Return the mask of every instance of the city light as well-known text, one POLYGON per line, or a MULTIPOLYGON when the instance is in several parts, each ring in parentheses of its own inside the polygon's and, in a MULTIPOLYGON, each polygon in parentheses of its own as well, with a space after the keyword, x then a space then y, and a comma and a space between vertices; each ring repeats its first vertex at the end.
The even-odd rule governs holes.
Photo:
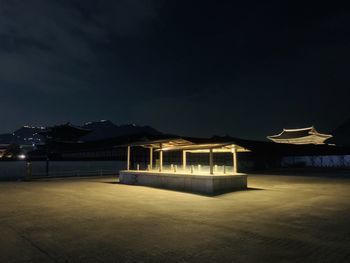
POLYGON ((26 155, 22 154, 20 154, 19 156, 18 154, 18 159, 22 160, 26 159, 26 155))

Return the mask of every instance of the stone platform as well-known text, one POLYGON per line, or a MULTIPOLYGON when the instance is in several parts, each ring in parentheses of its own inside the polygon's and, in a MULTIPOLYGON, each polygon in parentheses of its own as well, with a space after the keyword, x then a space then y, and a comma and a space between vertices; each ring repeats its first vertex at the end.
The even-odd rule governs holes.
POLYGON ((237 174, 207 175, 201 174, 161 172, 151 171, 120 171, 119 179, 121 184, 148 186, 182 191, 209 194, 214 194, 220 192, 225 192, 237 190, 243 190, 247 188, 247 175, 243 174, 237 174))

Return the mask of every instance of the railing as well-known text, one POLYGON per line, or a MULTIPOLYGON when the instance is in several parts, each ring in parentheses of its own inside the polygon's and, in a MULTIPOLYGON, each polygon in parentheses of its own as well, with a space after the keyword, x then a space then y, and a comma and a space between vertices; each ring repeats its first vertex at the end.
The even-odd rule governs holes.
MULTIPOLYGON (((176 173, 201 174, 210 174, 210 166, 208 165, 203 165, 199 164, 193 165, 186 165, 186 169, 185 167, 184 169, 182 165, 171 164, 169 165, 163 165, 162 170, 162 172, 176 173)), ((232 166, 220 165, 214 165, 213 168, 213 174, 231 174, 236 172, 232 166)), ((141 164, 136 164, 131 170, 139 171, 158 172, 160 171, 159 166, 160 165, 154 165, 151 170, 150 165, 144 166, 139 165, 141 164)))
POLYGON ((98 170, 76 170, 66 171, 54 172, 50 172, 48 176, 46 173, 35 173, 31 174, 32 178, 48 178, 67 177, 75 177, 94 176, 108 176, 117 175, 119 172, 119 170, 106 170, 100 169, 98 170))

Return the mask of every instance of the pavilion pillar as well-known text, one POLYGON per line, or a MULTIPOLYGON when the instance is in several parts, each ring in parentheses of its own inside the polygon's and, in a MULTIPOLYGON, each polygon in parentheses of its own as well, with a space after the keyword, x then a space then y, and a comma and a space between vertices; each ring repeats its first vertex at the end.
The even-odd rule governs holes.
POLYGON ((236 148, 233 148, 232 152, 233 158, 233 174, 237 174, 238 169, 237 168, 238 163, 237 160, 237 152, 236 148))
POLYGON ((163 170, 163 156, 162 143, 160 143, 160 147, 159 158, 159 172, 162 172, 163 170))
POLYGON ((186 170, 187 161, 186 156, 186 151, 183 150, 182 154, 182 158, 183 170, 186 170))
POLYGON ((154 148, 150 147, 150 156, 149 165, 151 171, 153 168, 153 149, 154 148))
POLYGON ((129 146, 127 146, 127 170, 130 170, 130 157, 131 147, 129 146))
POLYGON ((213 162, 213 151, 212 147, 209 151, 209 162, 210 170, 210 174, 213 175, 213 165, 214 167, 213 162))

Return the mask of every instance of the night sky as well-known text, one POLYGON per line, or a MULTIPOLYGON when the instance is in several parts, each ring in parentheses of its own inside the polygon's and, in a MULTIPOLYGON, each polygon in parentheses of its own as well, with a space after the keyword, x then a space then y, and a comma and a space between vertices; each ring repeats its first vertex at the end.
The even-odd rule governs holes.
POLYGON ((222 1, 116 0, 112 1, 62 0, 0 0, 0 104, 2 110, 0 116, 0 132, 9 132, 25 124, 36 125, 50 125, 67 122, 78 124, 94 120, 109 119, 118 124, 133 123, 152 126, 164 132, 196 136, 227 135, 255 139, 264 139, 266 135, 275 134, 283 128, 313 125, 321 132, 329 132, 350 117, 350 13, 348 8, 334 1, 321 2, 295 1, 222 1))

